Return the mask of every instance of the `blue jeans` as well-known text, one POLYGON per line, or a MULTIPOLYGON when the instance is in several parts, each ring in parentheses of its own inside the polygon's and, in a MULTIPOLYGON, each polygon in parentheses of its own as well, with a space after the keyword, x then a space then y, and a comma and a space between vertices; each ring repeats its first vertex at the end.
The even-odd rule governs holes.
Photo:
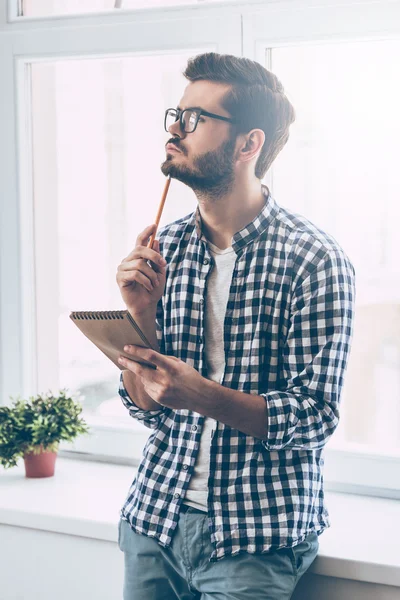
POLYGON ((135 533, 126 521, 121 519, 119 523, 118 542, 119 549, 124 553, 124 575, 123 600, 289 600, 300 578, 310 566, 318 552, 319 543, 317 533, 310 533, 304 541, 292 548, 282 548, 271 553, 257 554, 242 553, 235 556, 228 556, 216 562, 209 563, 209 558, 213 549, 210 539, 206 513, 189 507, 186 512, 181 512, 178 524, 170 548, 162 548, 155 539, 135 533))

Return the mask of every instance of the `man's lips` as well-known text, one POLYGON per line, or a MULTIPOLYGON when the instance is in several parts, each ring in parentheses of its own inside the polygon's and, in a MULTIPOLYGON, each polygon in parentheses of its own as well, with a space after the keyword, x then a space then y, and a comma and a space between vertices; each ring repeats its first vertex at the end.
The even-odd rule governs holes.
POLYGON ((167 144, 166 149, 167 150, 171 150, 177 152, 181 152, 177 147, 171 144, 167 144))

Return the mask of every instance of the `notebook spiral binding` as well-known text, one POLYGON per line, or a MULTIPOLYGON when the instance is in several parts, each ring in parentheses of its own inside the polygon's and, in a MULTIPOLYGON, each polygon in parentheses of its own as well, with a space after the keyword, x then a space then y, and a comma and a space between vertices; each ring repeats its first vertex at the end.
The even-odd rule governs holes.
POLYGON ((104 321, 117 320, 122 320, 126 317, 138 334, 144 343, 148 348, 154 349, 149 341, 131 316, 128 310, 118 310, 116 311, 72 311, 70 314, 71 319, 76 320, 100 320, 104 321))
POLYGON ((71 315, 72 318, 78 320, 100 320, 123 319, 125 311, 102 311, 90 312, 84 311, 86 312, 72 312, 71 315))

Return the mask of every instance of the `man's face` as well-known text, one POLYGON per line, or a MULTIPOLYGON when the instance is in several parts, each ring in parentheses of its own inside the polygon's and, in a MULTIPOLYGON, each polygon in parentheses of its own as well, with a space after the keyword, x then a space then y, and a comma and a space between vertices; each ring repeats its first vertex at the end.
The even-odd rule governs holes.
MULTIPOLYGON (((179 120, 169 127, 170 136, 166 141, 177 147, 181 152, 166 150, 166 159, 161 166, 162 173, 180 181, 195 191, 211 193, 215 197, 221 196, 230 192, 234 185, 235 176, 234 171, 234 158, 236 139, 232 139, 232 125, 224 121, 201 115, 194 133, 187 133, 181 130, 179 120)), ((230 118, 231 116, 220 104, 220 100, 229 89, 228 85, 207 81, 196 81, 188 85, 178 106, 181 109, 198 106, 209 112, 230 118)))

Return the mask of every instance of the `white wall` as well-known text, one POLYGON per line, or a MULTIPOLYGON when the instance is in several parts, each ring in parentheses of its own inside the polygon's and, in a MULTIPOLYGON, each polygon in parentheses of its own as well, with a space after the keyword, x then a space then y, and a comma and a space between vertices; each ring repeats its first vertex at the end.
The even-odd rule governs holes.
POLYGON ((122 600, 123 570, 123 554, 116 543, 31 529, 0 525, 0 600, 122 600))
MULTIPOLYGON (((122 600, 124 558, 116 543, 19 527, 0 525, 0 600, 65 600, 122 600)), ((291 600, 399 600, 400 590, 393 587, 315 575, 308 572, 299 583, 291 600)))
POLYGON ((400 590, 396 587, 382 585, 350 580, 344 579, 334 578, 306 573, 300 581, 291 600, 398 600, 400 596, 400 590))

